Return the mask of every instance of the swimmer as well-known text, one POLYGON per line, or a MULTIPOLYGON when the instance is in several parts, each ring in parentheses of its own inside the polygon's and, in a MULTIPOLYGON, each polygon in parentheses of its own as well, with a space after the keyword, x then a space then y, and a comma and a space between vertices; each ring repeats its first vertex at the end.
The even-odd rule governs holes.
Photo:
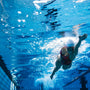
POLYGON ((70 39, 68 43, 66 47, 65 45, 61 50, 59 55, 58 58, 55 63, 55 67, 50 77, 52 80, 54 75, 58 70, 59 70, 61 66, 63 66, 61 67, 65 70, 70 68, 72 64, 72 62, 75 58, 78 53, 78 49, 80 46, 82 41, 86 39, 87 38, 87 34, 83 34, 85 35, 79 36, 79 40, 77 44, 74 46, 74 42, 71 40, 70 39))

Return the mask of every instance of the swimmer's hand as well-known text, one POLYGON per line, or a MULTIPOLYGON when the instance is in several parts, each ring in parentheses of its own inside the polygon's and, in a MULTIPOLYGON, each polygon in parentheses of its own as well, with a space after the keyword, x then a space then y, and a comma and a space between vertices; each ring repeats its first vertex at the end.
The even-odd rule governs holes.
POLYGON ((85 35, 79 36, 79 38, 81 41, 86 39, 87 38, 87 34, 83 34, 85 35))
POLYGON ((50 78, 53 79, 53 75, 51 75, 50 78))

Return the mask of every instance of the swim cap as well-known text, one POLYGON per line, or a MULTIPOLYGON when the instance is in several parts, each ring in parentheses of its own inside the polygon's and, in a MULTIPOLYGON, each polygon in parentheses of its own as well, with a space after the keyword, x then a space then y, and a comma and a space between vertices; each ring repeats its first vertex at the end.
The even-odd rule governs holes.
POLYGON ((72 40, 68 40, 67 44, 65 45, 68 47, 73 47, 74 46, 74 42, 72 40))

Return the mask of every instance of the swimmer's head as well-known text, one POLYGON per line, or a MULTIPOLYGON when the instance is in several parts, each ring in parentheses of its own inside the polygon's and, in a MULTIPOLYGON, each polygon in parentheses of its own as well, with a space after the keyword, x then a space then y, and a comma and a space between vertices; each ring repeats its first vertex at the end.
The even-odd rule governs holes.
POLYGON ((68 40, 68 42, 66 44, 67 47, 74 47, 74 42, 72 40, 68 40))

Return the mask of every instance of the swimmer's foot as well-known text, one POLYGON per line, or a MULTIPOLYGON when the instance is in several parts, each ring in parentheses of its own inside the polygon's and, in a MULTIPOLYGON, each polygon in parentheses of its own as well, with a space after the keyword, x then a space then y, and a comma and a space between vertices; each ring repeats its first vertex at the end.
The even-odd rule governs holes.
POLYGON ((79 38, 81 41, 86 39, 87 38, 87 34, 83 34, 85 35, 79 36, 79 38))

